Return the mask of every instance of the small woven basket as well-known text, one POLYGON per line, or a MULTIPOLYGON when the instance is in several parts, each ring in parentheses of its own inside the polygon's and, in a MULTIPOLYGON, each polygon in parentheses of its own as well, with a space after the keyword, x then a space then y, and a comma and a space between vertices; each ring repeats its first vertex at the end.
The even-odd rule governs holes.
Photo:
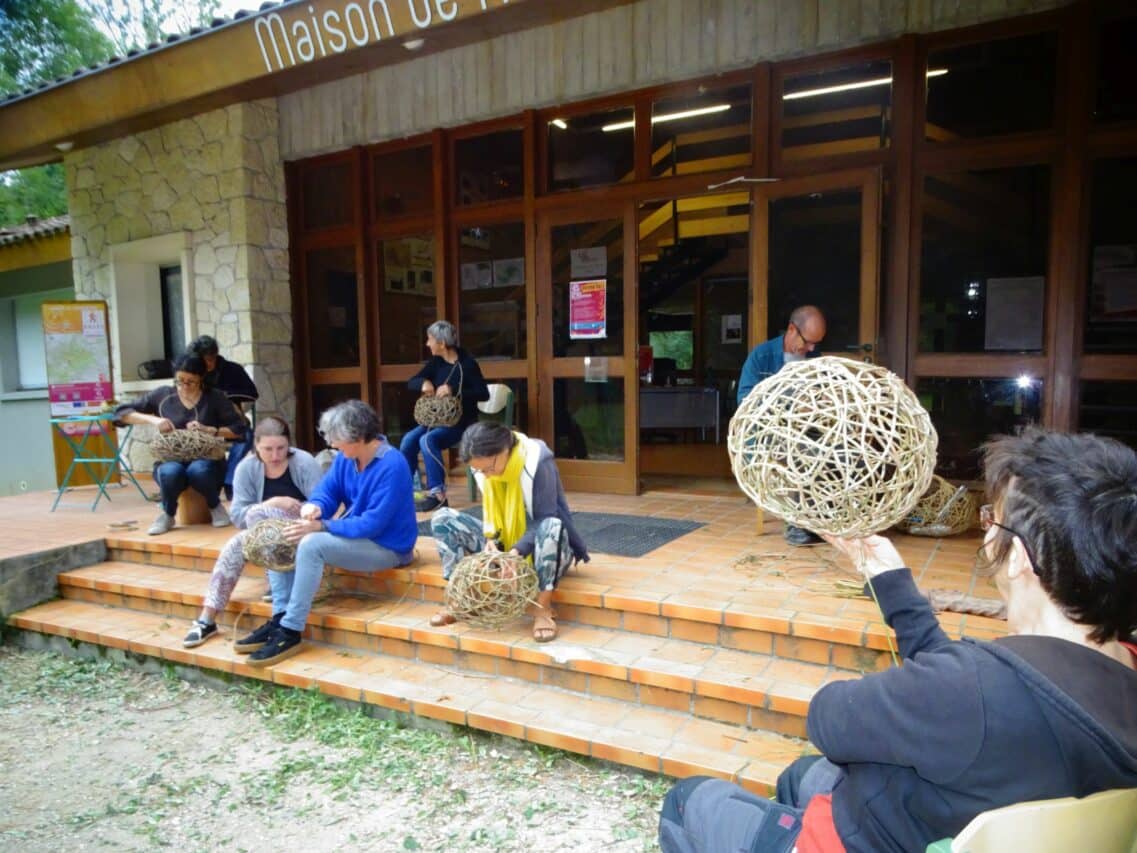
POLYGON ((414 409, 414 418, 417 423, 426 427, 445 427, 454 426, 460 421, 462 414, 462 403, 459 397, 452 395, 441 397, 429 395, 424 395, 417 400, 414 409))
POLYGON ((446 587, 446 608, 456 619, 480 628, 495 630, 520 617, 528 606, 536 601, 538 582, 536 572, 524 558, 500 552, 481 552, 466 556, 456 566, 446 587), (513 577, 502 578, 502 568, 508 565, 513 569, 513 577))
POLYGON ((934 475, 931 485, 908 516, 897 523, 896 528, 914 535, 933 536, 955 535, 968 531, 977 522, 977 504, 973 495, 965 493, 956 498, 958 488, 940 476, 934 475))
POLYGON ((281 572, 293 571, 295 567, 296 546, 286 541, 283 534, 285 528, 294 521, 287 519, 265 519, 258 523, 247 531, 242 549, 245 560, 266 569, 281 572))
POLYGON ((158 433, 150 442, 150 450, 154 459, 160 462, 174 461, 179 462, 189 462, 200 459, 221 460, 225 458, 227 447, 225 439, 198 430, 178 429, 167 433, 158 433))

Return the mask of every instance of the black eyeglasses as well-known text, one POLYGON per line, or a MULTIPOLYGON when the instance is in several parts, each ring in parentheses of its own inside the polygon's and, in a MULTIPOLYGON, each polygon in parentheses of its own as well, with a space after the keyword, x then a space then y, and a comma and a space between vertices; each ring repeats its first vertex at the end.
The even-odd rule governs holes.
MULTIPOLYGON (((996 527, 1018 538, 1022 544, 1032 569, 1036 575, 1040 574, 1031 548, 1026 539, 1016 531, 994 520, 993 504, 981 505, 979 512, 980 527, 985 533, 992 527, 996 527)), ((979 554, 985 554, 986 542, 979 549, 979 554)), ((984 562, 991 563, 990 559, 984 562)))
POLYGON ((805 337, 800 328, 794 323, 791 324, 801 340, 807 347, 816 347, 820 345, 823 339, 820 339, 816 341, 812 341, 805 337))

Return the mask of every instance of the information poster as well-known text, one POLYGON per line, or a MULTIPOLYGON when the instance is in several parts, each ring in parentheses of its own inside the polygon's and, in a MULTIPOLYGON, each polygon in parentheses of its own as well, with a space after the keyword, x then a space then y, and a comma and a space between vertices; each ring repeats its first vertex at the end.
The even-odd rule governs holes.
MULTIPOLYGON (((42 312, 51 416, 58 417, 98 413, 104 410, 105 402, 114 398, 110 366, 107 307, 104 301, 77 301, 73 302, 44 302, 42 312)), ((81 432, 86 428, 80 424, 77 431, 81 432)))
POLYGON ((606 339, 606 279, 570 281, 569 330, 570 339, 606 339))

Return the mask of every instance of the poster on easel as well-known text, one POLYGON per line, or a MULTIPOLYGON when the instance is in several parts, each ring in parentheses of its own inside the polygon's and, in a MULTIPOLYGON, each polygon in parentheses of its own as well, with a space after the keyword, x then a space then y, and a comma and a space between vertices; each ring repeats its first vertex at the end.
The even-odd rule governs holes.
MULTIPOLYGON (((106 411, 107 403, 113 400, 114 394, 111 371, 108 311, 106 301, 51 301, 41 304, 47 371, 48 393, 51 417, 56 418, 98 414, 106 411)), ((58 477, 70 466, 72 452, 62 438, 52 432, 58 477)), ((81 435, 91 429, 91 423, 57 424, 59 430, 73 436, 81 435)), ((88 439, 93 450, 114 440, 105 435, 93 435, 88 439)), ((79 466, 73 474, 70 484, 79 485, 87 481, 85 466, 79 466)))

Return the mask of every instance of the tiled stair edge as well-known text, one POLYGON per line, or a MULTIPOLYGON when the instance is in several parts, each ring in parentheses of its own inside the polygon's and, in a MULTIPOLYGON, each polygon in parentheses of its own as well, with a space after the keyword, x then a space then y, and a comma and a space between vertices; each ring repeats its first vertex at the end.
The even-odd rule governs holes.
POLYGON ((492 732, 674 777, 704 774, 730 779, 764 797, 770 794, 778 773, 806 748, 800 741, 658 709, 643 709, 615 699, 579 697, 560 689, 496 676, 474 690, 463 690, 476 675, 462 675, 434 665, 368 655, 359 668, 361 654, 309 642, 303 654, 265 669, 251 668, 225 644, 207 644, 191 651, 181 648, 181 625, 167 625, 160 616, 134 614, 137 618, 126 621, 100 605, 56 600, 11 618, 17 642, 34 647, 42 634, 66 639, 52 647, 63 652, 73 648, 86 655, 105 654, 125 663, 142 655, 175 665, 219 673, 226 681, 234 677, 267 681, 283 686, 319 690, 330 696, 429 719, 492 732), (608 723, 627 716, 627 729, 608 723), (568 706, 573 713, 557 713, 568 706))

